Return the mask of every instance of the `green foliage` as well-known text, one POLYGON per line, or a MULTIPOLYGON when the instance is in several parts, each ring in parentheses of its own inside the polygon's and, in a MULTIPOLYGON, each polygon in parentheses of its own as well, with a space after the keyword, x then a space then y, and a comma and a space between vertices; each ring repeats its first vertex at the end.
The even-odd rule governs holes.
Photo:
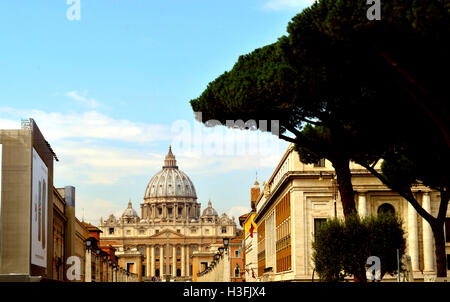
POLYGON ((399 249, 401 255, 405 254, 406 242, 404 238, 405 235, 400 218, 387 214, 380 213, 376 216, 370 216, 365 219, 364 223, 367 227, 369 231, 368 247, 370 255, 375 255, 379 257, 381 261, 381 276, 383 276, 387 273, 392 275, 396 272, 397 268, 396 249, 399 249))
POLYGON ((313 248, 313 260, 315 265, 315 269, 319 274, 320 278, 325 281, 342 281, 345 275, 343 271, 343 257, 337 257, 336 254, 341 254, 345 248, 345 244, 342 240, 344 237, 344 230, 341 221, 336 219, 332 219, 325 222, 315 235, 316 237, 312 244, 313 248))
POLYGON ((319 275, 322 281, 331 282, 341 281, 347 276, 362 276, 363 282, 365 278, 366 264, 367 258, 371 256, 378 256, 381 261, 381 276, 387 274, 394 274, 397 270, 397 248, 403 256, 405 249, 405 240, 401 222, 399 218, 388 214, 380 214, 362 219, 355 215, 343 221, 335 218, 327 220, 317 232, 314 240, 312 244, 313 248, 313 258, 315 269, 319 275))

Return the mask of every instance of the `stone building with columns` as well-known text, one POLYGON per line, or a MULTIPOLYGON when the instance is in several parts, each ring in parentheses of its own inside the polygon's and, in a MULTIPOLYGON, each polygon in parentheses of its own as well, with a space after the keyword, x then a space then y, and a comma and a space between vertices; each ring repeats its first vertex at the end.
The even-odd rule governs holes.
POLYGON ((121 216, 117 218, 111 214, 107 220, 101 219, 99 227, 102 231, 100 240, 102 245, 111 245, 117 250, 116 254, 126 268, 138 274, 143 281, 158 280, 192 280, 192 258, 193 252, 207 250, 210 244, 221 243, 224 237, 232 238, 236 235, 237 228, 234 217, 230 218, 224 212, 220 217, 213 207, 210 200, 205 210, 201 211, 201 205, 197 200, 197 195, 194 185, 188 176, 178 168, 176 159, 169 146, 169 151, 165 158, 163 168, 151 178, 145 191, 143 202, 140 206, 140 217, 133 208, 131 201, 121 216))
MULTIPOLYGON (((258 281, 311 281, 314 269, 312 258, 312 243, 316 229, 329 217, 344 217, 333 168, 330 162, 322 160, 315 164, 303 164, 291 143, 271 176, 263 185, 262 191, 256 200, 256 210, 254 221, 257 225, 257 243, 258 281)), ((355 199, 358 213, 363 216, 383 211, 393 212, 402 218, 406 239, 406 254, 410 256, 413 280, 433 280, 436 270, 433 236, 430 226, 407 201, 384 185, 361 166, 351 162, 352 183, 356 194, 355 199)), ((433 215, 437 215, 440 200, 439 193, 422 186, 414 186, 413 191, 423 208, 433 215)), ((446 219, 446 255, 450 261, 450 219, 446 219)), ((450 217, 449 209, 446 217, 450 217)), ((388 274, 383 280, 389 279, 388 274)))

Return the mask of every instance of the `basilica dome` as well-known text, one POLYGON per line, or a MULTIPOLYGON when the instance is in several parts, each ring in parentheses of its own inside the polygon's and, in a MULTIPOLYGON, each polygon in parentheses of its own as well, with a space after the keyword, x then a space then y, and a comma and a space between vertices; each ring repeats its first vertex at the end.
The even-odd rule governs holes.
POLYGON ((122 217, 130 218, 134 217, 138 217, 138 215, 136 211, 132 208, 132 205, 131 200, 128 204, 127 210, 126 208, 124 212, 123 211, 122 217))
POLYGON ((197 199, 196 191, 192 182, 188 176, 182 171, 178 169, 175 157, 172 152, 171 147, 169 147, 169 151, 165 158, 164 165, 161 170, 150 179, 145 192, 144 199, 162 198, 179 197, 183 197, 193 199, 197 199))
POLYGON ((208 203, 208 207, 203 211, 202 216, 218 216, 218 214, 216 210, 212 207, 212 204, 210 200, 208 203))

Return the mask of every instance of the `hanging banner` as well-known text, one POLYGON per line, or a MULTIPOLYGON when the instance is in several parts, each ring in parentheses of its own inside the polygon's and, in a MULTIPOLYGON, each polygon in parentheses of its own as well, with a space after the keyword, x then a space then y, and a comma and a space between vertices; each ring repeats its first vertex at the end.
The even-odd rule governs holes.
POLYGON ((31 263, 45 268, 47 265, 47 229, 48 211, 47 207, 48 203, 48 168, 34 148, 33 149, 33 156, 32 167, 33 171, 32 186, 32 219, 31 224, 32 228, 31 249, 31 263))

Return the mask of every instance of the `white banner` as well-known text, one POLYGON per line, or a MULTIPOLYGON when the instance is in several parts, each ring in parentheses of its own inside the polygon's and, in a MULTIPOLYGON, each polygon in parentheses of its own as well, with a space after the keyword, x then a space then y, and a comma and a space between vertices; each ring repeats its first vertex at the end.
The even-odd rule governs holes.
POLYGON ((47 229, 48 211, 47 207, 48 203, 48 168, 34 148, 33 149, 33 156, 32 167, 33 171, 32 196, 32 212, 31 223, 32 227, 31 246, 31 263, 43 267, 47 267, 47 229))

